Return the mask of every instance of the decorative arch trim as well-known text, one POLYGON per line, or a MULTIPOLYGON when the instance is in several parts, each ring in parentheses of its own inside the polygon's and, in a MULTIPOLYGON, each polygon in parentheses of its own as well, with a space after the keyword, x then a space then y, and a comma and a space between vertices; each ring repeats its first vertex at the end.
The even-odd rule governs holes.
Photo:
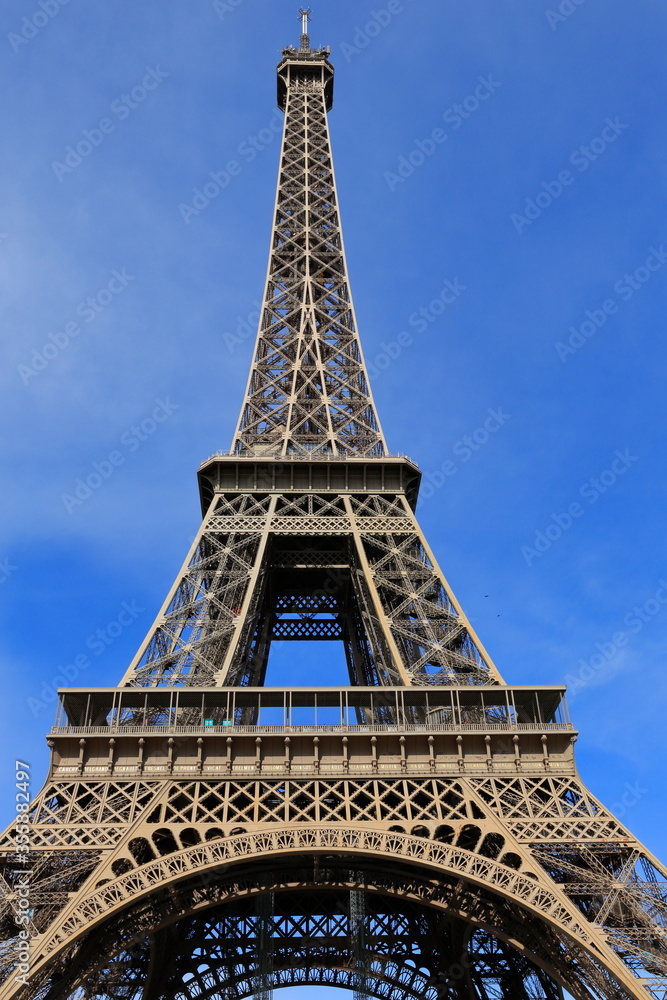
MULTIPOLYGON (((229 867, 256 857, 287 857, 291 854, 335 852, 352 856, 385 856, 389 859, 412 863, 437 875, 445 873, 492 891, 531 911, 561 934, 565 933, 587 951, 593 960, 609 967, 593 934, 585 927, 576 911, 568 906, 556 893, 537 880, 499 863, 461 848, 403 834, 346 827, 335 826, 319 828, 293 827, 244 834, 201 844, 154 860, 103 885, 82 900, 75 902, 57 930, 42 942, 34 972, 56 953, 104 922, 114 911, 118 911, 172 882, 181 881, 199 874, 229 867)), ((621 977, 625 987, 629 986, 626 975, 621 977)))

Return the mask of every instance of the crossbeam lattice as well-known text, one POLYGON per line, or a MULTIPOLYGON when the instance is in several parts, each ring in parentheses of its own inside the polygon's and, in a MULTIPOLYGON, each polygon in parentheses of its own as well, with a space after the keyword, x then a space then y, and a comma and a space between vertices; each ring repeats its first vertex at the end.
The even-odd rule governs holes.
POLYGON ((362 357, 346 265, 328 126, 326 93, 323 75, 332 72, 320 59, 319 74, 310 62, 293 66, 285 109, 285 121, 268 279, 256 349, 245 401, 232 449, 239 454, 361 455, 379 457, 385 453, 385 446, 362 357))

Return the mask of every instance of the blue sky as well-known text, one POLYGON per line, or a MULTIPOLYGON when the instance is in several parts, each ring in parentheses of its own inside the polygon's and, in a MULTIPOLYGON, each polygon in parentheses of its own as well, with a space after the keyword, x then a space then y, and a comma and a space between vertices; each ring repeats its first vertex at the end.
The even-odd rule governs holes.
MULTIPOLYGON (((667 856, 664 795, 664 714, 667 641, 665 429, 667 234, 665 216, 664 59, 667 13, 660 0, 585 0, 577 5, 528 0, 417 0, 369 5, 340 0, 317 5, 312 42, 331 45, 337 76, 331 126, 353 292, 376 400, 391 450, 409 453, 432 480, 418 515, 446 575, 508 683, 572 683, 571 713, 581 731, 577 757, 585 781, 658 855, 667 856), (398 348, 403 330, 413 343, 398 348)), ((158 608, 199 524, 195 469, 209 453, 229 447, 251 359, 252 340, 242 334, 263 290, 279 146, 274 73, 280 48, 299 39, 295 5, 274 0, 65 4, 42 25, 38 0, 16 0, 0 14, 0 71, 5 98, 0 251, 3 308, 2 389, 6 427, 0 447, 2 470, 0 559, 1 663, 6 681, 2 749, 5 820, 11 816, 13 760, 30 760, 37 792, 45 770, 52 682, 100 629, 104 634, 77 684, 116 684, 158 608), (104 483, 79 505, 62 499, 113 452, 120 456, 104 483), (231 160, 240 166, 197 216, 183 210, 214 173, 226 172, 231 160), (80 163, 66 150, 84 141, 80 163)), ((308 667, 294 655, 272 662, 273 682, 299 682, 308 667)))

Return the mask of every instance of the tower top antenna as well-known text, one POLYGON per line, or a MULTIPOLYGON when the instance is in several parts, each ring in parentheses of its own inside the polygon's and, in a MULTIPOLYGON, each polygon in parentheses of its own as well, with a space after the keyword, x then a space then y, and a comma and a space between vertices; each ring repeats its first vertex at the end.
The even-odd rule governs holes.
POLYGON ((311 19, 312 9, 300 8, 298 13, 302 23, 302 30, 300 42, 301 51, 310 51, 310 39, 308 26, 311 19))

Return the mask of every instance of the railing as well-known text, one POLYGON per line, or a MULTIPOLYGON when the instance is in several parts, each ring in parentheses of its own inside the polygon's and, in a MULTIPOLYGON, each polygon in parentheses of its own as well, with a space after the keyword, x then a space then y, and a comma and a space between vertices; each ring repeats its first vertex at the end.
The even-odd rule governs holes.
POLYGON ((306 453, 290 454, 284 455, 280 454, 260 453, 256 454, 240 453, 219 450, 213 453, 201 463, 200 469, 209 462, 217 458, 228 458, 239 459, 248 458, 256 460, 266 460, 287 462, 300 461, 309 461, 343 462, 353 458, 359 458, 368 461, 381 461, 385 459, 402 459, 407 461, 418 468, 418 463, 405 453, 388 453, 378 458, 373 458, 351 451, 344 455, 306 453))
POLYGON ((164 725, 128 726, 116 724, 107 726, 71 727, 52 727, 50 734, 54 736, 69 735, 107 735, 112 734, 135 735, 146 734, 191 735, 212 734, 218 735, 327 734, 360 734, 447 733, 465 734, 471 733, 515 732, 520 733, 575 732, 571 723, 505 723, 499 724, 463 723, 459 725, 449 724, 363 725, 261 725, 193 726, 164 725))

